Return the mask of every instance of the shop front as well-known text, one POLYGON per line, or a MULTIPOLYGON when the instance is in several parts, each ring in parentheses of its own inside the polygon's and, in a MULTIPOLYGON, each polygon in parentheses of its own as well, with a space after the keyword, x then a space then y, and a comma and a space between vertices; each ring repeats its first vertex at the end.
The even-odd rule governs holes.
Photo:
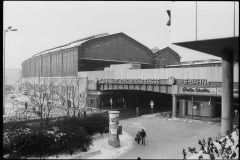
MULTIPOLYGON (((178 84, 178 93, 179 111, 179 115, 185 116, 186 115, 198 116, 209 117, 221 117, 221 99, 222 91, 221 82, 209 82, 205 79, 186 79, 180 81, 182 82, 178 84)), ((238 98, 239 94, 238 83, 234 83, 234 87, 233 92, 234 100, 235 102, 238 98)), ((237 106, 239 105, 236 102, 237 106)))

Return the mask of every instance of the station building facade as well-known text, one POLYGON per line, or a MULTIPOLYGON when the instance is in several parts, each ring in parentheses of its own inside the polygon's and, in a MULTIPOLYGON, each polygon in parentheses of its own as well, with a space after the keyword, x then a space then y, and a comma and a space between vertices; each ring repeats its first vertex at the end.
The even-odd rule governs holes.
MULTIPOLYGON (((144 108, 149 108, 150 101, 153 100, 155 109, 159 111, 164 111, 171 110, 174 117, 178 114, 184 115, 188 114, 192 114, 200 116, 211 116, 213 117, 220 116, 221 112, 221 66, 205 66, 184 68, 179 66, 172 68, 168 66, 181 63, 181 58, 175 51, 168 47, 162 49, 154 52, 147 47, 123 33, 111 34, 101 34, 81 39, 68 44, 41 52, 28 59, 22 63, 22 79, 23 87, 27 80, 39 77, 64 78, 87 78, 88 100, 88 106, 95 108, 133 108, 137 107, 144 108), (112 105, 109 101, 112 100, 112 105)), ((238 97, 238 74, 239 76, 238 63, 234 68, 234 100, 237 101, 238 97)))
POLYGON ((233 93, 234 87, 234 62, 239 62, 239 1, 193 1, 189 2, 185 1, 173 1, 171 4, 171 11, 167 11, 170 16, 171 14, 168 25, 170 26, 171 30, 171 43, 179 46, 198 51, 208 54, 216 56, 221 57, 222 61, 222 85, 221 108, 221 134, 226 135, 227 131, 232 132, 233 130, 233 123, 234 101, 233 93), (174 22, 171 25, 171 21, 174 22), (218 27, 223 26, 225 27, 218 27))

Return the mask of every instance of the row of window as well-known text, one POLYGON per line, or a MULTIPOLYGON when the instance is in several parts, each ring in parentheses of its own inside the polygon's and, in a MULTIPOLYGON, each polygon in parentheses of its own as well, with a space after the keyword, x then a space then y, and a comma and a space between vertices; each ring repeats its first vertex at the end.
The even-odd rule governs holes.
POLYGON ((51 54, 35 57, 29 60, 25 61, 22 65, 22 76, 23 78, 32 77, 55 77, 72 76, 76 76, 77 74, 77 66, 78 60, 77 51, 73 51, 69 52, 61 53, 51 55, 51 54))
POLYGON ((148 55, 144 50, 142 50, 134 45, 127 41, 122 41, 125 43, 121 44, 119 43, 120 41, 116 39, 117 40, 112 40, 111 44, 109 41, 105 42, 101 42, 103 43, 97 45, 95 44, 89 45, 91 46, 86 47, 85 52, 83 56, 83 58, 88 58, 89 56, 93 58, 98 58, 105 59, 103 58, 109 59, 113 59, 123 61, 132 61, 141 62, 145 63, 150 61, 147 59, 148 55))

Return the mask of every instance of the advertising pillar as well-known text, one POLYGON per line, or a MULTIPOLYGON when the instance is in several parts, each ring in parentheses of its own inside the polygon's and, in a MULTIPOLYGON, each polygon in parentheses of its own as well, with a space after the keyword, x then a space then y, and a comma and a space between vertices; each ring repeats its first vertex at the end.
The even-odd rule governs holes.
POLYGON ((109 145, 116 148, 119 147, 120 147, 119 130, 118 132, 119 128, 119 115, 120 111, 110 111, 108 112, 109 114, 109 134, 108 145, 109 145))

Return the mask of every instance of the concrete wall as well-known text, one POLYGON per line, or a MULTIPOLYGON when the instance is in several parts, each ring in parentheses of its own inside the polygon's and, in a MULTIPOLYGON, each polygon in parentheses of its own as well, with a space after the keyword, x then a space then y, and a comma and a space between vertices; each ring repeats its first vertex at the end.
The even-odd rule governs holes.
MULTIPOLYGON (((172 76, 176 79, 207 79, 209 83, 210 82, 221 82, 222 80, 222 67, 196 67, 192 68, 163 68, 149 69, 121 70, 116 70, 100 71, 78 72, 78 77, 85 77, 87 76, 89 80, 112 79, 167 79, 172 76)), ((239 69, 238 65, 234 65, 234 82, 239 82, 239 69)))
POLYGON ((210 39, 214 39, 230 37, 235 37, 239 36, 239 2, 235 1, 206 1, 208 2, 200 1, 174 1, 171 5, 171 39, 172 43, 203 40, 210 39))

